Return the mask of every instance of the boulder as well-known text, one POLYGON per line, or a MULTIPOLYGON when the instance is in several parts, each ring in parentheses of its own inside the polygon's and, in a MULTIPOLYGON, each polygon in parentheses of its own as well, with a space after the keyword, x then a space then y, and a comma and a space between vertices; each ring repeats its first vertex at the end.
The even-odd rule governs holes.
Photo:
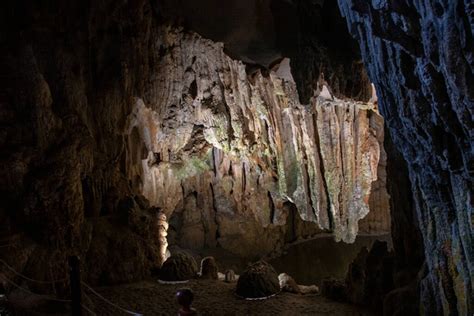
POLYGON ((206 257, 201 260, 200 278, 205 279, 212 279, 217 280, 218 278, 218 267, 214 258, 212 257, 206 257))
POLYGON ((295 280, 292 277, 285 273, 281 273, 278 277, 281 290, 284 291, 292 293, 297 293, 299 294, 301 292, 299 287, 295 280))
POLYGON ((315 285, 311 285, 307 286, 303 285, 298 285, 294 279, 292 277, 285 273, 281 273, 278 277, 280 285, 281 290, 284 291, 292 293, 301 294, 315 294, 319 293, 319 288, 315 285))
POLYGON ((315 285, 308 285, 310 286, 303 285, 299 285, 299 287, 301 294, 315 294, 319 293, 319 287, 315 285))
POLYGON ((234 271, 230 269, 231 270, 227 270, 225 273, 224 281, 228 283, 231 283, 236 281, 236 275, 234 271))
POLYGON ((164 263, 160 270, 159 275, 160 279, 164 281, 183 281, 191 279, 196 277, 198 271, 197 264, 194 258, 188 254, 184 252, 180 252, 170 256, 164 263))
POLYGON ((278 293, 280 290, 278 275, 272 266, 264 261, 259 261, 250 265, 242 274, 238 280, 236 290, 237 295, 246 298, 260 298, 269 296, 278 293))

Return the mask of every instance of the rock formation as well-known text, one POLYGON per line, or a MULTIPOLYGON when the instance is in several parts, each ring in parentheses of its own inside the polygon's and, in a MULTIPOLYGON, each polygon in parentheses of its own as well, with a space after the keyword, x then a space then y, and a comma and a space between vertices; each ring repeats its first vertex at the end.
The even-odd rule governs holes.
MULTIPOLYGON (((138 97, 128 118, 126 130, 129 140, 126 152, 129 179, 141 179, 139 186, 152 205, 161 207, 170 220, 171 229, 176 231, 173 242, 188 248, 203 248, 217 245, 242 255, 253 255, 272 251, 281 244, 287 231, 288 203, 293 204, 299 217, 305 221, 316 223, 312 233, 324 230, 333 231, 336 239, 352 243, 358 231, 358 221, 369 213, 371 185, 383 171, 385 158, 380 159, 383 143, 383 121, 372 105, 358 102, 312 98, 309 105, 300 105, 295 83, 280 78, 272 71, 266 77, 259 71, 249 74, 245 65, 226 56, 220 44, 203 39, 199 35, 164 26, 159 32, 161 56, 154 79, 157 83, 147 104, 138 97), (143 153, 141 159, 135 158, 138 145, 143 153), (253 242, 259 236, 259 246, 253 242)), ((389 231, 388 198, 386 191, 374 199, 378 214, 372 221, 381 225, 365 225, 368 232, 389 231)), ((383 184, 379 191, 386 190, 383 184)))
POLYGON ((192 279, 196 277, 198 272, 198 267, 196 262, 194 258, 190 255, 184 252, 178 252, 178 253, 171 255, 163 264, 159 272, 160 280, 167 281, 186 281, 192 279))
POLYGON ((474 106, 473 47, 474 22, 472 1, 453 0, 447 1, 369 1, 339 0, 339 5, 350 31, 359 43, 369 76, 374 83, 378 92, 380 111, 385 118, 395 145, 400 151, 407 162, 418 222, 423 238, 428 271, 421 284, 421 295, 422 313, 429 315, 441 314, 462 315, 473 314, 474 308, 473 197, 473 134, 472 115, 474 106))
POLYGON ((169 225, 166 218, 166 215, 162 213, 158 213, 157 215, 156 222, 156 228, 154 228, 158 230, 160 250, 159 248, 160 254, 160 261, 164 263, 169 256, 169 252, 167 248, 168 244, 167 239, 167 232, 169 225))
MULTIPOLYGON (((245 64, 226 56, 222 45, 175 27, 163 26, 155 1, 40 2, 23 0, 3 2, 0 12, 0 87, 0 147, 2 151, 0 177, 0 238, 7 248, 0 256, 26 275, 39 280, 62 279, 67 276, 66 258, 71 254, 82 257, 84 279, 92 284, 125 282, 144 278, 161 265, 166 256, 164 239, 186 248, 221 247, 245 255, 262 255, 300 237, 307 237, 323 230, 333 232, 338 240, 353 241, 360 218, 367 216, 361 227, 364 232, 386 231, 387 209, 383 181, 382 119, 370 104, 346 100, 311 97, 325 86, 337 97, 351 96, 358 100, 367 100, 367 79, 356 55, 331 57, 339 48, 331 45, 315 58, 306 73, 315 71, 314 77, 304 81, 305 90, 297 93, 297 85, 289 79, 292 73, 300 87, 305 74, 287 69, 283 79, 266 67, 283 57, 269 54, 271 62, 259 67, 252 58, 245 64), (166 224, 159 214, 165 214, 170 226, 165 237, 166 224), (374 180, 381 191, 370 189, 374 180)), ((306 25, 312 21, 311 17, 298 27, 301 41, 286 66, 303 66, 306 25)), ((275 39, 280 43, 290 32, 267 37, 264 32, 252 39, 275 39)), ((272 2, 271 13, 275 15, 276 7, 287 1, 272 2)), ((309 43, 314 47, 328 44, 326 35, 323 41, 309 43)), ((297 13, 310 12, 302 1, 297 13)), ((316 5, 319 9, 331 11, 335 8, 316 5)), ((260 16, 268 17, 270 11, 264 8, 260 16)))
POLYGON ((200 278, 217 280, 218 278, 218 267, 216 261, 213 257, 206 257, 201 260, 200 273, 199 272, 200 278))
POLYGON ((281 290, 284 291, 297 294, 315 294, 319 293, 319 288, 315 285, 308 285, 310 286, 302 285, 298 285, 294 279, 286 273, 282 273, 278 275, 279 282, 281 290))
POLYGON ((234 271, 232 270, 227 270, 225 273, 224 277, 224 281, 227 283, 231 283, 236 281, 236 275, 234 271))
POLYGON ((286 273, 282 273, 278 275, 278 278, 281 290, 287 292, 299 294, 300 293, 300 289, 298 285, 294 279, 286 273))
POLYGON ((237 281, 236 290, 236 294, 245 298, 264 298, 276 294, 280 292, 280 288, 278 276, 273 267, 264 261, 260 261, 250 265, 241 275, 237 281))
MULTIPOLYGON (((34 279, 47 281, 67 278, 67 257, 73 254, 81 257, 84 280, 91 283, 112 283, 143 279, 161 264, 159 246, 153 218, 157 210, 146 205, 121 170, 121 159, 125 141, 122 133, 126 116, 130 113, 132 97, 145 90, 153 56, 158 56, 158 51, 148 49, 155 40, 152 30, 156 25, 149 2, 140 0, 119 4, 111 1, 89 3, 57 1, 33 4, 26 1, 2 2, 0 13, 0 87, 0 146, 1 150, 0 187, 0 233, 8 246, 0 252, 0 257, 8 262, 17 270, 34 279)), ((67 283, 56 288, 67 288, 67 283)))

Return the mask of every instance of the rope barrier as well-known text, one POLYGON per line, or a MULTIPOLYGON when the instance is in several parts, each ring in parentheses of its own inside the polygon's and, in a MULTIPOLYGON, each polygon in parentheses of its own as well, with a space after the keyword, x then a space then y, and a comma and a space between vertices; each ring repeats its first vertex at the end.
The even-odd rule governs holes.
POLYGON ((98 315, 84 305, 82 304, 81 303, 81 307, 86 311, 92 315, 95 316, 98 315))
MULTIPOLYGON (((86 306, 82 304, 80 305, 87 311, 93 315, 97 315, 96 313, 91 310, 86 306)), ((93 302, 91 298, 83 291, 82 294, 89 302, 93 302)))
POLYGON ((27 293, 32 295, 46 297, 50 300, 60 302, 66 303, 70 303, 72 301, 70 300, 66 300, 54 298, 50 298, 46 295, 35 293, 29 290, 22 287, 11 280, 4 276, 0 276, 0 278, 14 286, 19 289, 27 293))
POLYGON ((137 316, 143 316, 143 314, 138 313, 127 310, 115 304, 101 295, 84 282, 82 282, 80 283, 98 297, 110 305, 122 311, 127 314, 137 316))
MULTIPOLYGON (((14 268, 7 264, 4 260, 0 259, 0 263, 1 263, 8 269, 16 275, 21 277, 26 280, 40 284, 51 284, 63 282, 68 281, 68 277, 63 279, 54 281, 45 281, 35 280, 28 277, 18 272, 14 268)), ((71 303, 71 300, 66 300, 54 298, 51 298, 46 295, 35 293, 19 285, 5 276, 0 274, 0 279, 1 279, 21 290, 31 295, 47 297, 47 299, 54 301, 66 303, 71 303)), ((84 282, 81 282, 81 284, 102 300, 114 307, 122 311, 127 314, 137 316, 143 316, 142 314, 130 311, 123 308, 115 304, 101 295, 84 282)), ((92 315, 97 315, 87 307, 81 303, 83 309, 88 312, 92 315)))
POLYGON ((35 280, 28 277, 18 272, 12 267, 5 262, 4 260, 0 259, 0 263, 2 263, 11 271, 18 276, 19 276, 28 281, 34 282, 40 284, 51 284, 64 282, 68 280, 68 278, 64 278, 59 280, 51 281, 45 281, 35 280))

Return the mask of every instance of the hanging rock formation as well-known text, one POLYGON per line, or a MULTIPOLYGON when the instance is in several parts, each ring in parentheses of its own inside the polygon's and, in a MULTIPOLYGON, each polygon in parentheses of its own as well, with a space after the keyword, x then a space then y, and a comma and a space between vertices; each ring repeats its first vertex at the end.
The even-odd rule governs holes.
MULTIPOLYGON (((293 204, 302 220, 315 223, 312 233, 324 230, 332 231, 338 241, 354 242, 358 229, 358 221, 368 215, 372 184, 383 171, 385 158, 379 159, 383 148, 383 120, 371 104, 313 97, 309 105, 300 105, 295 83, 278 77, 277 73, 251 69, 240 61, 235 61, 224 54, 222 45, 202 38, 196 34, 169 27, 162 27, 159 33, 161 58, 157 65, 156 84, 147 104, 137 97, 125 131, 129 140, 127 152, 128 179, 140 179, 139 185, 151 204, 161 207, 170 220, 171 227, 177 230, 175 242, 183 247, 198 248, 220 246, 243 255, 252 255, 273 250, 280 245, 286 232, 289 213, 285 205, 293 204), (143 152, 142 157, 136 157, 136 152, 143 152)), ((381 202, 373 221, 381 224, 371 229, 369 224, 365 225, 368 232, 389 231, 388 198, 384 184, 376 194, 381 202)))

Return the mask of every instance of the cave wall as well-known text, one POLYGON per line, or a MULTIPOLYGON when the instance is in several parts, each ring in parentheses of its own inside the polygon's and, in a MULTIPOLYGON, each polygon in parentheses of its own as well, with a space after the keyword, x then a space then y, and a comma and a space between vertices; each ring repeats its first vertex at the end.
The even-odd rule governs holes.
POLYGON ((473 313, 474 304, 473 299, 474 268, 472 184, 473 164, 473 126, 472 122, 474 88, 473 57, 474 5, 469 1, 367 1, 339 0, 340 9, 352 34, 358 40, 369 75, 376 87, 379 98, 380 110, 385 119, 394 143, 402 154, 407 164, 419 226, 422 234, 428 270, 421 283, 421 314, 469 315, 473 313))
POLYGON ((339 98, 347 98, 367 102, 371 97, 371 86, 357 46, 357 42, 349 35, 344 20, 341 16, 336 1, 312 0, 297 0, 293 1, 279 0, 273 0, 272 4, 277 32, 277 44, 284 56, 291 58, 293 74, 298 85, 299 97, 303 104, 308 103, 312 96, 319 93, 323 84, 329 85, 333 94, 339 98))
POLYGON ((1 3, 0 32, 0 123, 1 172, 0 177, 0 222, 2 245, 0 256, 17 270, 34 279, 44 280, 61 279, 67 276, 67 255, 78 255, 82 258, 85 280, 93 282, 120 282, 141 279, 160 264, 155 216, 158 210, 149 207, 121 170, 120 160, 127 138, 122 132, 133 103, 133 96, 143 92, 148 86, 154 60, 159 59, 159 50, 152 49, 156 38, 153 31, 156 25, 152 10, 148 1, 121 2, 109 1, 96 1, 92 3, 55 1, 42 2, 30 1, 5 1, 1 3))
MULTIPOLYGON (((1 151, 0 198, 1 257, 26 275, 39 280, 60 279, 67 275, 66 257, 79 254, 83 260, 84 278, 92 283, 126 282, 143 278, 161 263, 157 219, 161 207, 182 229, 173 238, 186 240, 188 247, 223 245, 237 249, 241 246, 238 237, 247 232, 255 238, 262 236, 262 246, 272 250, 278 242, 288 242, 326 230, 334 230, 339 239, 352 240, 357 228, 357 220, 367 213, 367 204, 382 205, 384 193, 372 195, 374 202, 367 201, 372 180, 383 174, 383 160, 377 165, 383 130, 380 116, 365 104, 350 101, 313 99, 299 104, 295 85, 286 83, 269 72, 268 65, 255 65, 259 58, 245 65, 229 58, 219 44, 203 40, 193 33, 168 30, 159 25, 164 21, 155 2, 144 1, 42 2, 21 0, 1 2, 0 61, 0 145, 1 151), (325 155, 333 157, 335 152, 348 162, 347 168, 361 168, 364 178, 354 177, 357 171, 347 169, 348 175, 341 175, 338 160, 320 170, 325 155), (342 135, 354 140, 354 147, 330 146, 324 142, 339 142, 342 135), (360 208, 349 210, 353 195, 360 208), (196 231, 205 233, 203 239, 192 240, 196 231), (258 137, 266 138, 261 149, 255 144, 258 137), (194 81, 196 69, 205 80, 194 81), (219 63, 211 67, 206 54, 219 63), (300 216, 318 223, 312 225, 302 221, 300 216), (178 42, 186 39, 189 46, 181 47, 178 42), (160 140, 149 137, 163 132, 160 140), (327 187, 328 179, 337 182, 327 187), (306 169, 305 159, 313 165, 306 169), (141 194, 149 196, 152 206, 141 194), (328 134, 329 126, 337 131, 328 134)), ((361 226, 367 232, 378 231, 387 217, 374 211, 361 226)), ((259 30, 254 43, 273 41, 278 35, 259 30)), ((272 45, 262 62, 269 63, 284 49, 272 45)), ((270 17, 273 3, 262 1, 263 6, 256 16, 270 17)), ((242 59, 261 49, 254 47, 243 52, 242 59)), ((255 29, 266 30, 273 24, 267 21, 255 29)), ((330 55, 326 54, 317 64, 328 62, 330 55)), ((345 80, 340 71, 332 79, 345 80)))

